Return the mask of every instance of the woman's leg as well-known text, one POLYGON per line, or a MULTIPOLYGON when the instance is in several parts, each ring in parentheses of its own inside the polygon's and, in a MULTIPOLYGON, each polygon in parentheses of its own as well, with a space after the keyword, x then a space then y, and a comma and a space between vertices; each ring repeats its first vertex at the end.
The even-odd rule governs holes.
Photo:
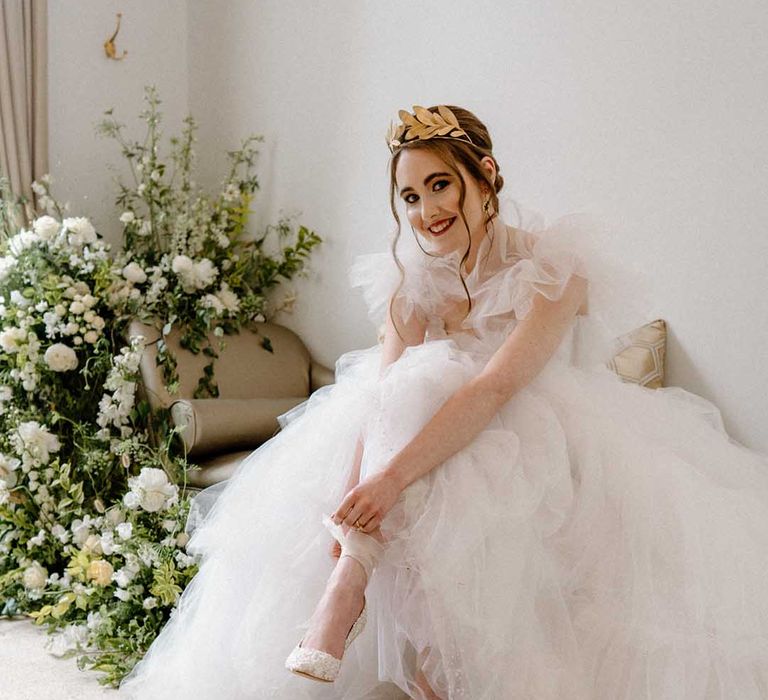
POLYGON ((417 698, 419 700, 443 700, 433 690, 429 684, 426 677, 423 672, 420 662, 417 662, 417 670, 415 680, 417 686, 423 695, 417 698))
MULTIPOLYGON (((362 610, 364 599, 364 593, 367 583, 365 570, 357 560, 345 555, 339 559, 328 581, 325 591, 310 620, 309 628, 303 639, 302 646, 324 651, 337 658, 342 658, 347 634, 362 610)), ((384 542, 379 528, 368 535, 360 535, 374 537, 380 544, 384 542)))

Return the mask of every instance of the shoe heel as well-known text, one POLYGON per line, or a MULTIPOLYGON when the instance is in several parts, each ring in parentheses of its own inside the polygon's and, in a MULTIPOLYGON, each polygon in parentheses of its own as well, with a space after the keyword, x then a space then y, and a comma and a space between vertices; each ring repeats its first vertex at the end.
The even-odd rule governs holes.
MULTIPOLYGON (((303 639, 293 650, 286 660, 285 667, 292 672, 312 680, 323 682, 334 682, 338 676, 342 660, 320 650, 302 647, 303 639)), ((350 630, 345 641, 345 652, 357 636, 361 633, 365 626, 367 618, 367 603, 364 598, 363 609, 350 630)))

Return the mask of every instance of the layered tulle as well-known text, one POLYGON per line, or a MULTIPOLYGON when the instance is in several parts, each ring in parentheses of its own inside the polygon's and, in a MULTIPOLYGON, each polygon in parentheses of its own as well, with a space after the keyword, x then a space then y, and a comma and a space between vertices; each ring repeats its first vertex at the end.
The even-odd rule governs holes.
MULTIPOLYGON (((421 667, 434 691, 444 699, 531 700, 757 700, 768 696, 768 459, 730 440, 715 405, 679 388, 652 390, 624 383, 597 361, 610 349, 606 328, 618 329, 622 315, 609 306, 610 265, 589 253, 575 226, 516 229, 530 236, 496 237, 490 253, 506 263, 484 276, 478 264, 467 282, 475 302, 467 332, 449 336, 433 315, 424 344, 409 347, 380 377, 381 347, 345 353, 336 364, 337 381, 279 419, 284 430, 248 457, 228 483, 200 493, 189 549, 203 556, 200 572, 182 596, 180 607, 120 692, 137 698, 320 698, 352 700, 419 697, 414 678, 421 667), (386 548, 368 588, 369 624, 345 654, 339 679, 329 686, 292 676, 282 663, 302 634, 334 564, 322 516, 336 509, 343 495, 358 437, 365 436, 362 478, 384 468, 456 390, 478 374, 538 293, 557 299, 571 274, 588 276, 591 313, 576 318, 554 356, 532 382, 514 395, 471 443, 406 489, 383 523, 386 548)), ((445 295, 454 294, 455 259, 407 259, 412 308, 429 315, 445 295)), ((352 270, 353 282, 364 286, 374 322, 380 322, 399 275, 363 255, 352 270)))

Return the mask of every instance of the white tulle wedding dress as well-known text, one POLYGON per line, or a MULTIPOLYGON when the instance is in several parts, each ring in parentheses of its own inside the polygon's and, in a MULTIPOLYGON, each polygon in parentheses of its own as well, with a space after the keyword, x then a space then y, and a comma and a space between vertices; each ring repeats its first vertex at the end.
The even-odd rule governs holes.
MULTIPOLYGON (((401 253, 407 279, 400 293, 429 320, 425 343, 410 347, 380 375, 381 346, 348 352, 336 362, 336 381, 281 417, 282 431, 250 455, 228 482, 201 492, 188 550, 202 555, 201 567, 160 636, 121 687, 121 698, 238 700, 266 698, 356 700, 421 697, 413 680, 419 664, 435 692, 444 700, 755 700, 768 698, 768 459, 729 438, 714 404, 680 388, 649 389, 623 382, 603 364, 622 345, 615 333, 630 330, 639 319, 629 312, 635 291, 621 271, 599 255, 580 219, 567 217, 548 226, 533 218, 505 228, 497 218, 466 281, 474 306, 460 328, 448 334, 440 316, 441 304, 466 298, 457 276, 459 256, 429 257, 415 247, 401 253), (406 489, 381 526, 388 543, 367 589, 368 625, 347 651, 335 684, 317 683, 287 672, 283 661, 301 637, 335 562, 328 554, 332 540, 321 519, 340 505, 359 435, 365 436, 362 477, 384 467, 458 388, 476 375, 530 307, 535 293, 557 299, 572 272, 589 278, 589 313, 577 316, 557 351, 537 377, 510 399, 472 443, 406 489)), ((351 270, 352 285, 362 287, 373 319, 379 324, 400 277, 389 253, 358 256, 351 270)))

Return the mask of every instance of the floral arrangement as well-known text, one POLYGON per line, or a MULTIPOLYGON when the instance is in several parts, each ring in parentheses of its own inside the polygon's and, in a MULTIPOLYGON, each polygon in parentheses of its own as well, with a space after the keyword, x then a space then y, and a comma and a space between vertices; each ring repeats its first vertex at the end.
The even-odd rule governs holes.
MULTIPOLYGON (((140 115, 148 127, 144 142, 131 142, 123 136, 123 127, 108 109, 97 130, 101 135, 116 139, 129 165, 133 181, 130 187, 120 182, 117 204, 122 210, 120 220, 124 226, 125 249, 115 258, 114 284, 109 291, 110 303, 123 313, 157 325, 165 337, 175 326, 181 331, 181 346, 196 353, 203 352, 211 359, 199 380, 195 398, 218 396, 213 369, 217 354, 208 341, 209 332, 216 327, 222 336, 254 321, 265 321, 267 292, 282 281, 302 273, 307 255, 322 240, 313 232, 300 225, 293 245, 282 245, 279 258, 268 255, 263 246, 273 232, 281 244, 293 234, 290 218, 282 218, 276 226, 268 226, 263 235, 251 238, 244 236, 249 206, 259 181, 251 172, 256 158, 253 143, 263 139, 254 135, 245 140, 239 150, 228 153, 231 167, 215 199, 198 190, 190 175, 195 159, 195 120, 190 116, 185 119, 181 137, 171 137, 171 165, 158 156, 161 118, 156 90, 150 86, 145 93, 146 108, 140 115)), ((158 355, 167 385, 172 393, 178 382, 175 362, 163 342, 158 355)), ((269 313, 292 307, 295 297, 291 293, 269 313)), ((262 337, 262 346, 271 351, 270 339, 262 337)))
MULTIPOLYGON (((28 615, 51 631, 48 649, 57 656, 77 655, 79 667, 103 671, 99 682, 116 686, 142 656, 170 616, 182 592, 197 571, 198 562, 185 551, 191 499, 186 487, 187 461, 174 447, 175 430, 156 431, 147 404, 137 397, 139 363, 145 346, 144 337, 125 338, 128 321, 135 316, 159 324, 165 336, 175 326, 181 329, 188 349, 206 353, 212 360, 197 389, 204 395, 215 395, 215 349, 206 344, 210 330, 222 338, 248 324, 268 318, 275 309, 265 300, 265 291, 302 270, 304 259, 320 237, 301 227, 295 246, 285 246, 277 259, 262 251, 266 235, 247 241, 244 232, 250 198, 258 183, 250 173, 254 154, 248 142, 231 155, 233 167, 219 197, 213 199, 194 189, 191 179, 193 124, 190 117, 182 140, 172 140, 179 184, 165 178, 169 170, 158 156, 158 101, 154 89, 147 89, 148 146, 123 143, 124 153, 135 169, 135 188, 121 188, 118 205, 125 232, 125 248, 114 255, 86 217, 69 217, 52 196, 48 176, 33 184, 40 209, 30 219, 0 177, 0 488, 0 616, 28 615)), ((166 351, 162 359, 169 390, 176 383, 174 358, 166 351)), ((286 219, 276 227, 281 240, 289 235, 291 227, 286 219)), ((120 125, 104 123, 101 130, 120 137, 120 125)))

